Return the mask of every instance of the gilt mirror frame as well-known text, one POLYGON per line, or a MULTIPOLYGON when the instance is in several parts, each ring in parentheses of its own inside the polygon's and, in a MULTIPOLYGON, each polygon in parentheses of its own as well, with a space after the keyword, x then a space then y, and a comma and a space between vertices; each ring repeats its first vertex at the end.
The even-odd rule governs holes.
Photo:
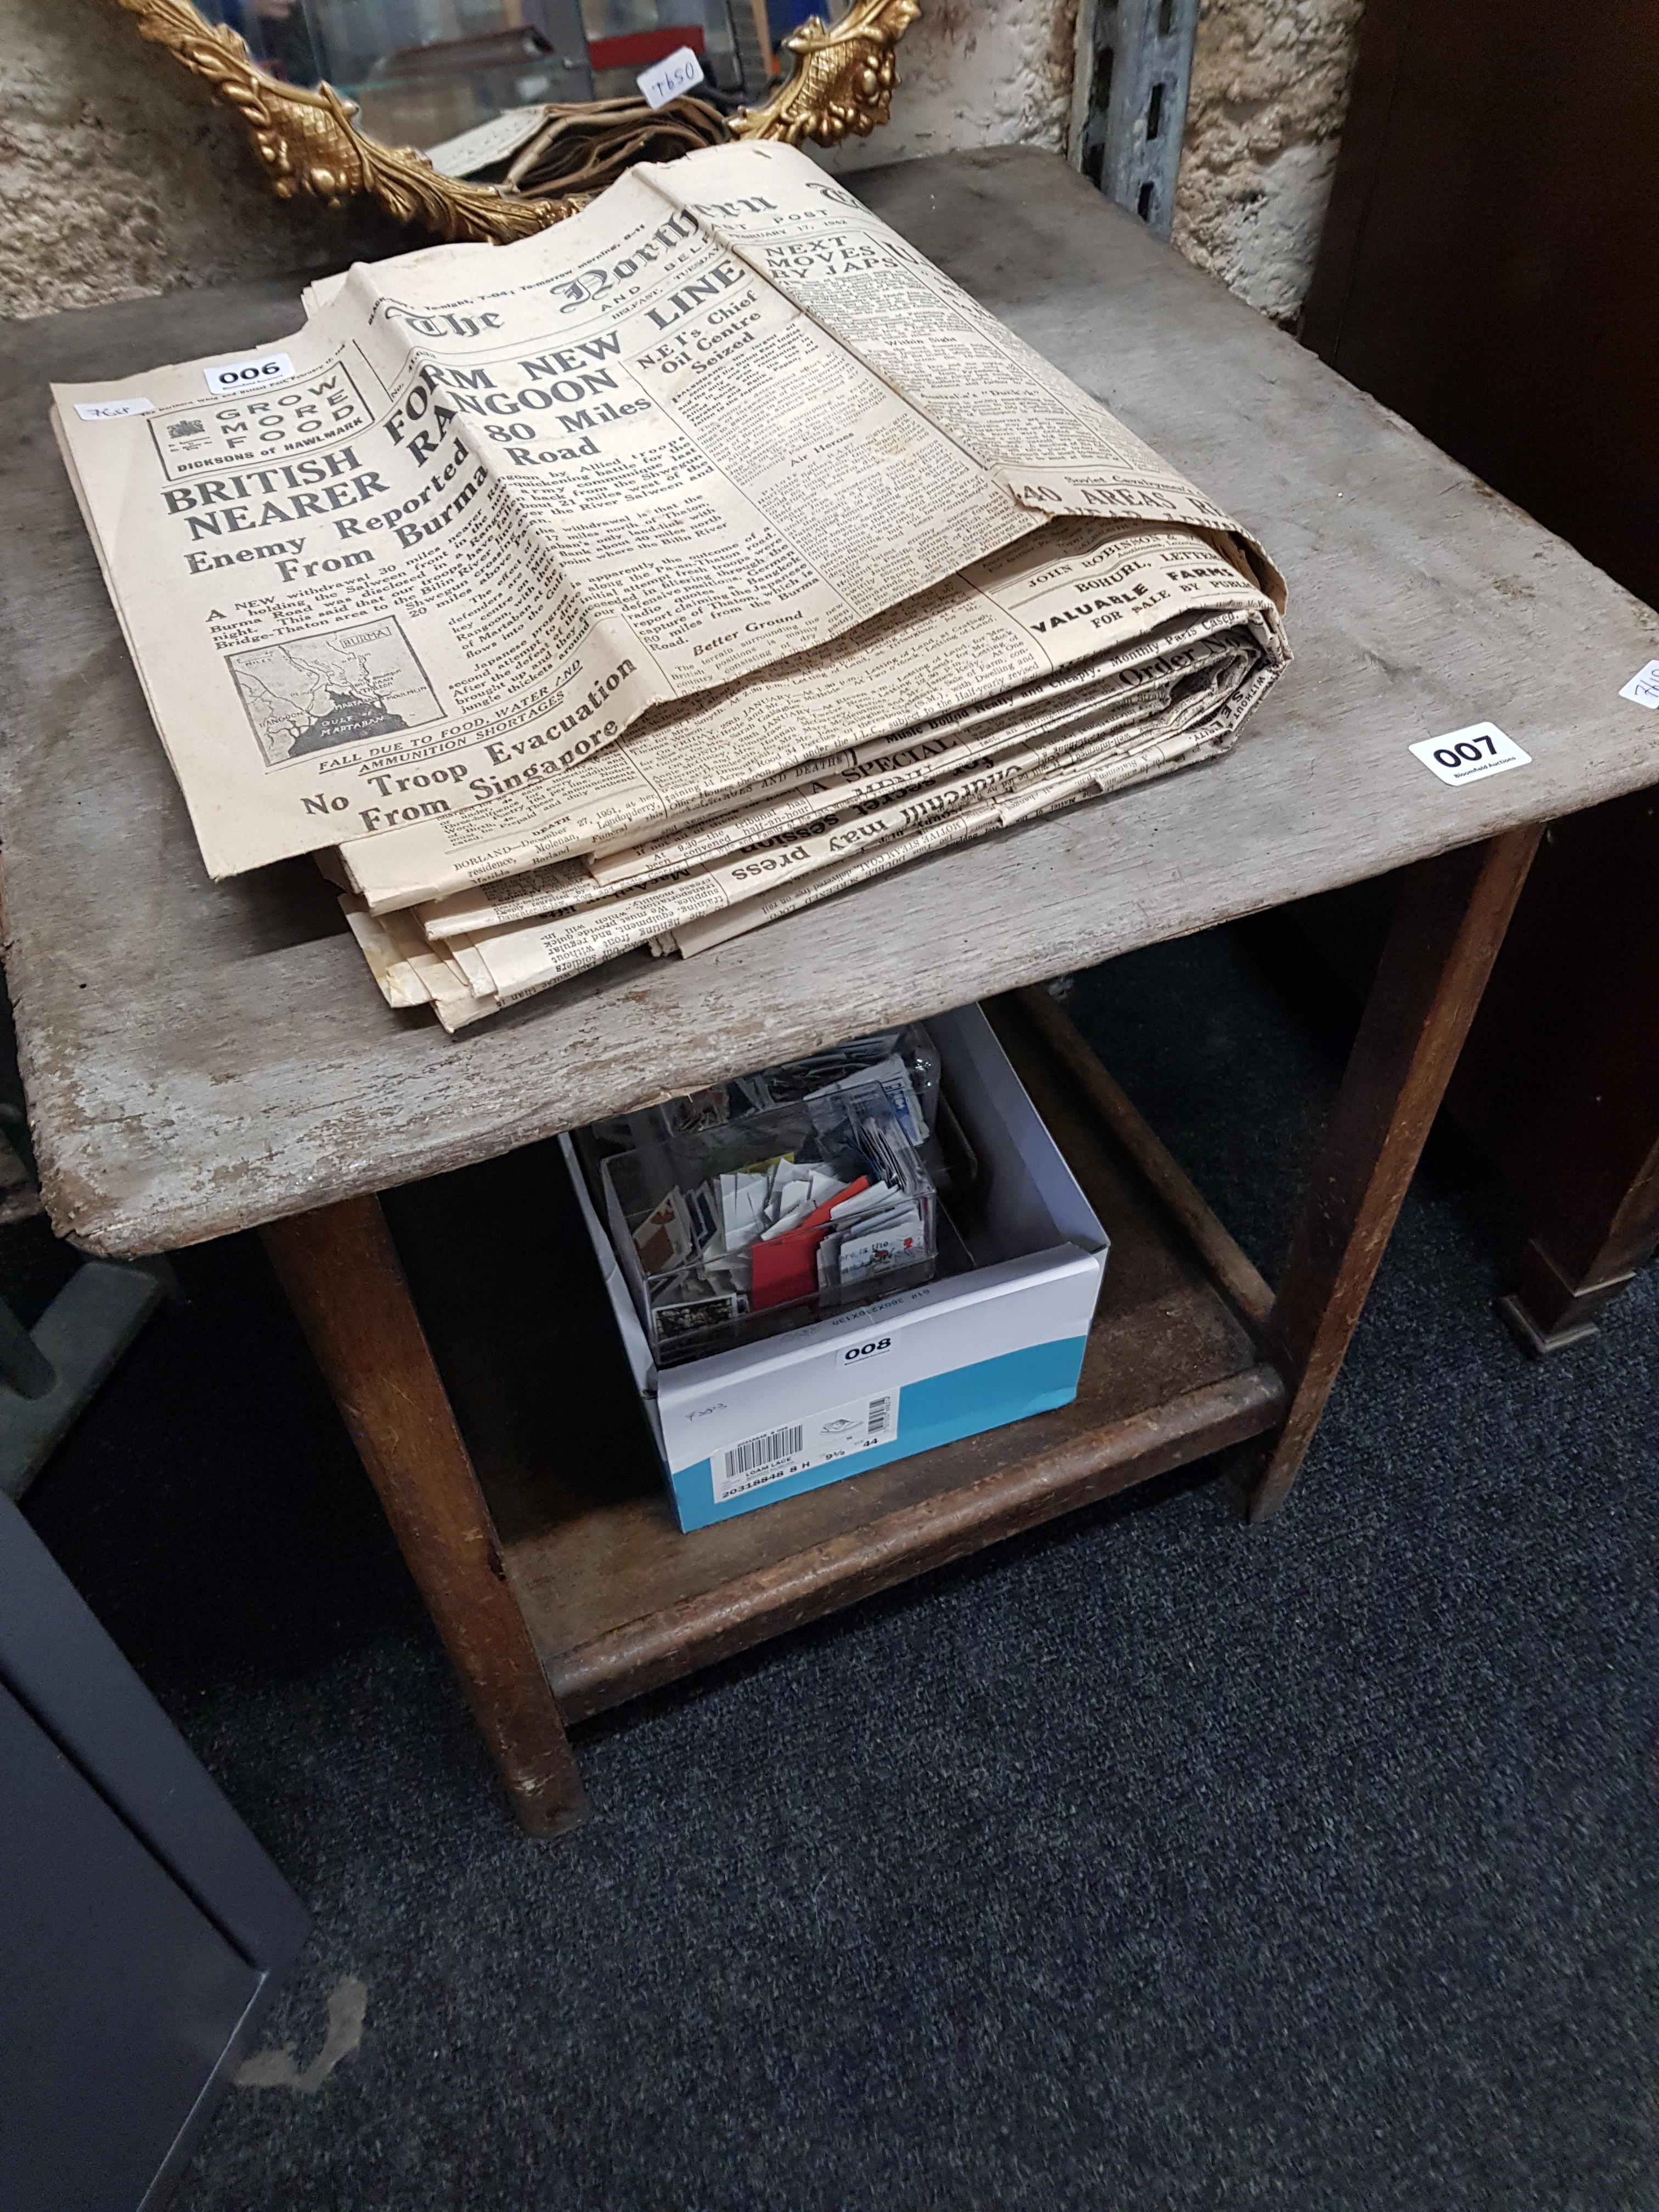
POLYGON ((832 25, 813 16, 781 40, 795 67, 762 104, 727 117, 707 102, 685 95, 654 110, 641 99, 548 108, 547 152, 534 185, 518 188, 451 179, 414 149, 385 146, 356 128, 357 106, 324 82, 313 89, 283 82, 261 70, 236 31, 206 21, 189 0, 118 0, 145 38, 158 44, 240 114, 277 197, 333 209, 360 198, 441 240, 507 242, 563 220, 637 158, 660 158, 708 144, 747 139, 834 146, 850 136, 866 136, 888 120, 897 78, 894 49, 919 12, 918 0, 854 0, 832 25))

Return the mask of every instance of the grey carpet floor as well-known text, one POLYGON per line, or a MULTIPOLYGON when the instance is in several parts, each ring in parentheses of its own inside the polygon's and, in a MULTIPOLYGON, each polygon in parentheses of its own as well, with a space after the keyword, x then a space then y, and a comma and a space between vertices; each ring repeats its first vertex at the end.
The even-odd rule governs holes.
MULTIPOLYGON (((1076 1517, 817 1627, 578 1734, 595 1820, 554 1850, 517 1838, 423 1614, 255 1245, 241 1239, 185 1257, 190 1305, 155 1324, 29 1500, 33 1521, 316 1915, 316 1932, 265 2039, 312 2061, 343 1988, 366 1990, 362 2039, 316 2087, 234 2089, 179 2193, 180 2211, 831 2212, 831 2208, 1101 2208, 1101 2212, 1646 2212, 1656 2206, 1651 1810, 1643 1794, 1655 1642, 1649 1615, 1659 1282, 1650 1273, 1595 1343, 1551 1364, 1525 1363, 1491 1310, 1510 1220, 1468 1158, 1443 1136, 1431 1146, 1299 1490, 1277 1524, 1248 1534, 1212 1468, 1076 1517)), ((1078 980, 1071 1010, 1255 1257, 1277 1261, 1309 1141, 1334 1086, 1332 1047, 1265 976, 1253 940, 1230 932, 1139 956, 1078 980)))

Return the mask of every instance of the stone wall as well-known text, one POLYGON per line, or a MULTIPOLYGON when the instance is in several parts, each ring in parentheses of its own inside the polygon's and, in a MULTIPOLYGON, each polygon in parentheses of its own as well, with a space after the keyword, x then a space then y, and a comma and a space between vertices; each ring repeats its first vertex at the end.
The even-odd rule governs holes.
POLYGON ((1064 152, 1072 94, 1077 0, 921 0, 923 13, 906 34, 896 56, 901 82, 890 125, 833 155, 830 167, 851 168, 934 153, 1012 143, 1027 143, 1064 152))
POLYGON ((284 207, 270 193, 236 117, 214 103, 171 58, 143 40, 112 0, 0 0, 0 313, 26 315, 337 260, 352 234, 341 218, 312 216, 284 207))
POLYGON ((1283 324, 1294 324, 1310 277, 1330 190, 1364 0, 1204 0, 1194 66, 1174 232, 1175 243, 1191 260, 1223 278, 1241 297, 1283 324))

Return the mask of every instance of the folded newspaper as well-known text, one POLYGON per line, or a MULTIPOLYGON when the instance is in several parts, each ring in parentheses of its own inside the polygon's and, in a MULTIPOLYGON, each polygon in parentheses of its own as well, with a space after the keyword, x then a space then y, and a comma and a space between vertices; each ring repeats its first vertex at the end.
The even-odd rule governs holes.
POLYGON ((1222 752, 1286 660, 1282 584, 1250 537, 796 149, 741 143, 632 170, 574 218, 509 246, 442 246, 354 269, 308 291, 303 329, 245 356, 161 368, 115 385, 54 386, 53 426, 158 730, 216 879, 309 851, 332 878, 375 981, 393 1006, 430 1006, 452 1030, 629 951, 691 955, 916 858, 1222 752))

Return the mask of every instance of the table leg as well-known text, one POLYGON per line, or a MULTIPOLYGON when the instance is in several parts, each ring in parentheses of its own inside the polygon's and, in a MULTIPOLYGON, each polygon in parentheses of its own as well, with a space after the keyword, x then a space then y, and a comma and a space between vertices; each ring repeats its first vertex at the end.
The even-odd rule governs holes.
POLYGON ((273 1264, 333 1395, 507 1785, 521 1826, 538 1837, 561 1834, 584 1820, 587 1807, 557 1706, 519 1607, 505 1580, 496 1534, 419 1320, 378 1199, 350 1200, 271 1224, 262 1232, 273 1264))
POLYGON ((1272 1443, 1249 1507, 1253 1522, 1271 1516, 1287 1498, 1328 1397, 1427 1135, 1476 1009, 1541 833, 1534 825, 1418 864, 1409 872, 1314 1170, 1266 1332, 1270 1353, 1285 1375, 1291 1396, 1286 1420, 1272 1443))
POLYGON ((1559 1352, 1599 1334, 1601 1311, 1630 1285, 1659 1246, 1659 1144, 1654 1145, 1637 1170, 1610 1218, 1595 1206, 1600 1192, 1583 1190, 1577 1177, 1558 1167, 1555 1189, 1545 1203, 1521 1256, 1513 1290, 1499 1300, 1499 1310, 1527 1351, 1540 1357, 1559 1352))

